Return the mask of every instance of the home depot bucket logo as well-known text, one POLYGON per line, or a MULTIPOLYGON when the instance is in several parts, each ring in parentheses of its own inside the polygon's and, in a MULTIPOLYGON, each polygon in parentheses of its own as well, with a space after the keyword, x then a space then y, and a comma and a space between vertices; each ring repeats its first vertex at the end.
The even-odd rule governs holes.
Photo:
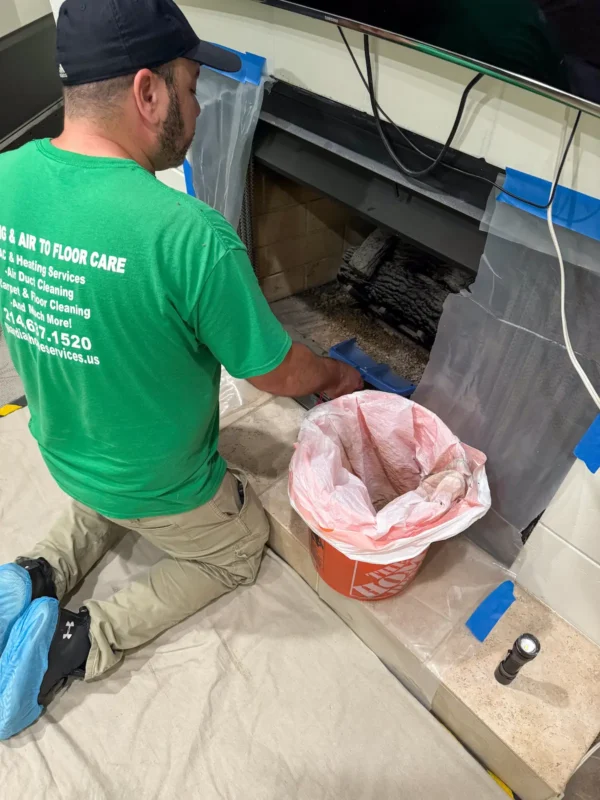
POLYGON ((313 562, 320 577, 332 588, 343 595, 363 600, 379 600, 394 596, 404 590, 416 575, 426 555, 426 551, 411 559, 383 566, 350 559, 325 540, 313 532, 310 541, 310 549, 313 562))
POLYGON ((359 576, 355 575, 351 591, 351 596, 363 599, 382 599, 399 593, 411 582, 419 568, 424 556, 420 555, 416 558, 383 567, 359 576), (357 579, 361 580, 359 584, 357 579))

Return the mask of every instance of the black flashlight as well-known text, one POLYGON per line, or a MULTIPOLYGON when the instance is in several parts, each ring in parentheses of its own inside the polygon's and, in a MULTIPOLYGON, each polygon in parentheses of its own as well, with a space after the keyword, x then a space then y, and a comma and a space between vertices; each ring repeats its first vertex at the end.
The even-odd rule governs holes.
POLYGON ((541 647, 540 643, 534 635, 526 633, 518 637, 511 649, 497 667, 495 673, 495 677, 497 681, 504 685, 509 685, 515 678, 520 670, 524 665, 535 658, 539 654, 541 647))

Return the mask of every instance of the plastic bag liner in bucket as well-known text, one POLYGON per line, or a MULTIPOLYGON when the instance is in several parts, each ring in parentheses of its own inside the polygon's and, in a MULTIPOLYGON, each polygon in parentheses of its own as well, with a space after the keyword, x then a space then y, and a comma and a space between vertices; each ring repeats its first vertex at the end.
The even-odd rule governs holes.
POLYGON ((383 599, 401 592, 416 575, 430 544, 459 534, 487 512, 491 504, 484 454, 462 443, 434 413, 403 397, 382 392, 365 391, 334 400, 312 410, 302 424, 290 468, 289 493, 292 506, 312 530, 311 551, 316 568, 323 580, 340 593, 361 599, 383 599))

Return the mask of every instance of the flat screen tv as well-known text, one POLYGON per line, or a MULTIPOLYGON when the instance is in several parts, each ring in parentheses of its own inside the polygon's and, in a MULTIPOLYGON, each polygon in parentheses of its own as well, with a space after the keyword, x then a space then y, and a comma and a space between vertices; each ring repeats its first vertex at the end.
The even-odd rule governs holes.
POLYGON ((300 4, 282 0, 264 0, 267 4, 315 17, 400 43, 495 76, 600 116, 600 0, 395 0, 314 0, 300 4))

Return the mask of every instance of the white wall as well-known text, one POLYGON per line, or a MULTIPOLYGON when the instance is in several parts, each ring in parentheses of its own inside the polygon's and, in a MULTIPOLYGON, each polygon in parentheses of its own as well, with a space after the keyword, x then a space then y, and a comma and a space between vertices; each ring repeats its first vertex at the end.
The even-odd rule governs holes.
MULTIPOLYGON (((370 111, 368 96, 357 75, 334 25, 262 5, 254 0, 187 0, 181 6, 201 37, 245 51, 255 52, 267 58, 269 72, 278 78, 365 111, 370 111)), ((566 124, 575 114, 562 105, 486 76, 473 91, 457 144, 464 151, 501 167, 511 166, 548 179, 552 178, 565 137, 566 124)), ((461 92, 474 73, 463 68, 388 42, 374 40, 374 50, 377 54, 379 99, 384 109, 402 126, 439 141, 445 139, 456 113, 461 92)), ((600 119, 584 116, 563 183, 586 193, 600 196, 600 119)), ((361 65, 363 61, 360 35, 349 30, 348 35, 361 65)))
POLYGON ((173 168, 157 172, 156 177, 162 182, 168 186, 184 193, 187 193, 184 173, 182 167, 177 168, 173 168))
POLYGON ((518 582, 600 645, 600 472, 592 475, 582 461, 577 460, 520 554, 514 567, 518 582))
POLYGON ((20 27, 21 24, 17 10, 13 0, 0 0, 0 36, 4 36, 20 27))
POLYGON ((51 10, 50 0, 0 0, 0 37, 5 35, 49 13, 51 10))

